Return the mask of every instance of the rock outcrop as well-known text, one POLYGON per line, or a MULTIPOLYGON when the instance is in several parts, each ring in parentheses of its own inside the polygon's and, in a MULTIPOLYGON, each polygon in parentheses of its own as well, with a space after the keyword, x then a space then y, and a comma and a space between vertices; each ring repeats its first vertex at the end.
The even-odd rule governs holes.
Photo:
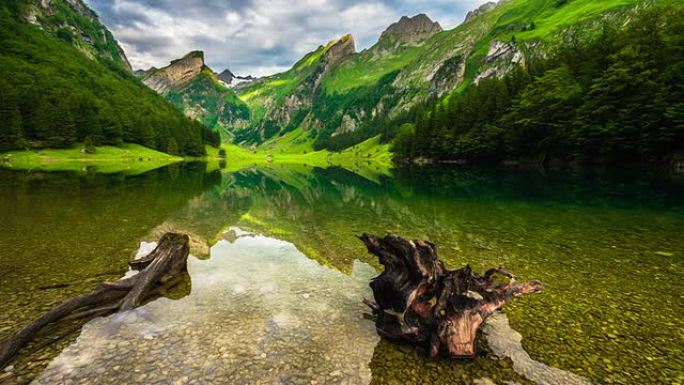
POLYGON ((201 73, 205 67, 204 56, 203 52, 199 51, 194 51, 180 59, 172 61, 170 65, 161 69, 147 73, 143 79, 143 83, 160 94, 164 94, 172 90, 179 90, 186 86, 201 73))
POLYGON ((419 14, 411 18, 404 16, 397 22, 389 26, 380 36, 379 43, 388 42, 398 45, 418 43, 427 39, 437 33, 442 31, 442 28, 438 22, 433 22, 429 17, 424 14, 419 14))
POLYGON ((490 46, 487 56, 485 59, 485 66, 475 80, 475 83, 479 83, 481 80, 494 77, 502 77, 518 65, 524 65, 525 61, 525 56, 519 49, 515 43, 511 42, 493 41, 490 46))
POLYGON ((351 34, 347 34, 339 39, 331 41, 328 45, 323 59, 324 65, 324 73, 326 73, 343 62, 343 61, 356 53, 355 40, 351 34))
MULTIPOLYGON (((250 115, 248 106, 236 96, 234 90, 227 88, 227 84, 210 68, 205 64, 203 51, 194 51, 180 59, 172 61, 169 66, 159 69, 152 68, 146 71, 142 71, 142 82, 150 88, 165 97, 188 117, 202 123, 208 127, 221 133, 224 138, 231 138, 233 130, 246 125, 250 115)), ((227 70, 222 73, 225 80, 229 80, 233 83, 241 77, 237 77, 227 70)))
POLYGON ((445 61, 444 61, 435 74, 430 83, 430 93, 439 97, 443 96, 447 92, 456 88, 464 78, 466 66, 466 61, 463 55, 457 55, 445 61))
POLYGON ((486 63, 491 63, 502 60, 509 61, 514 63, 518 63, 522 62, 524 58, 522 54, 518 49, 514 42, 507 42, 495 41, 491 43, 486 59, 486 63))
POLYGON ((491 1, 482 5, 476 9, 472 11, 468 12, 467 16, 466 14, 465 22, 468 22, 475 18, 488 12, 494 9, 498 6, 498 3, 491 1))

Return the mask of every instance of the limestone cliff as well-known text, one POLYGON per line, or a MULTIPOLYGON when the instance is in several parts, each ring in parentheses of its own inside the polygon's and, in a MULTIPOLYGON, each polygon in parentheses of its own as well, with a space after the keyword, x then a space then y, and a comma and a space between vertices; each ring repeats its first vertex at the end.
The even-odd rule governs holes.
POLYGON ((525 56, 518 47, 516 43, 512 42, 492 41, 489 48, 484 64, 474 82, 478 84, 481 80, 494 77, 501 78, 518 65, 525 65, 525 56))
POLYGON ((348 58, 356 53, 355 41, 352 35, 348 34, 339 39, 330 42, 324 55, 324 72, 328 72, 348 58))
POLYGON ((161 94, 164 94, 172 90, 179 90, 186 86, 201 73, 205 66, 204 57, 204 53, 200 51, 194 51, 179 59, 172 61, 170 65, 159 70, 148 72, 142 80, 147 86, 161 94))

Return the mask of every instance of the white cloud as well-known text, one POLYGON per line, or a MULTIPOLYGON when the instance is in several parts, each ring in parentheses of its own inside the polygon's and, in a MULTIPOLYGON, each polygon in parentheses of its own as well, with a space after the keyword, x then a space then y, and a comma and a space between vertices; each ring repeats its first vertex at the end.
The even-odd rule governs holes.
POLYGON ((208 64, 218 71, 229 68, 238 74, 264 75, 282 71, 288 68, 305 54, 334 38, 350 32, 354 35, 359 50, 372 45, 384 29, 403 15, 412 15, 423 12, 447 28, 452 28, 462 21, 467 11, 486 1, 477 0, 304 0, 88 0, 89 4, 98 12, 120 42, 133 66, 137 68, 160 67, 192 50, 204 50, 208 64))

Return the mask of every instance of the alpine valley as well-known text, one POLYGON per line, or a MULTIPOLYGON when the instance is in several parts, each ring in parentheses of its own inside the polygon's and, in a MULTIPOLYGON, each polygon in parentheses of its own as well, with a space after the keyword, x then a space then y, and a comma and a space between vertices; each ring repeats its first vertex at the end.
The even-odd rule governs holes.
MULTIPOLYGON (((612 63, 617 67, 636 58, 624 56, 625 52, 645 46, 671 46, 672 57, 658 64, 664 95, 681 95, 681 88, 672 89, 671 77, 681 63, 681 41, 676 38, 683 7, 675 1, 511 0, 487 3, 469 13, 461 25, 447 32, 425 14, 402 18, 385 30, 374 45, 358 52, 353 35, 345 35, 320 46, 305 56, 286 72, 258 79, 246 77, 231 85, 234 76, 228 69, 218 75, 206 66, 201 52, 193 52, 160 70, 154 69, 144 72, 143 82, 164 96, 187 115, 220 132, 223 138, 241 146, 285 153, 309 153, 313 151, 341 151, 356 146, 363 148, 391 142, 398 134, 402 138, 394 145, 395 159, 516 161, 527 160, 544 162, 585 160, 602 162, 631 161, 638 163, 680 164, 682 143, 681 115, 653 124, 668 134, 647 133, 647 124, 621 131, 598 133, 608 126, 630 126, 628 119, 612 115, 602 123, 604 127, 591 129, 576 116, 561 111, 557 117, 518 115, 515 122, 501 121, 500 117, 514 110, 525 88, 529 94, 550 86, 535 81, 568 69, 570 73, 555 87, 576 90, 577 99, 587 98, 604 78, 612 63), (507 90, 476 101, 496 111, 483 111, 463 128, 456 129, 457 115, 468 116, 453 105, 477 88, 483 95, 499 85, 507 90), (536 119, 546 120, 540 134, 520 134, 511 130, 517 125, 533 126, 536 119), (583 68, 576 62, 603 48, 595 68, 583 68), (585 158, 582 150, 588 141, 596 142, 594 152, 585 158), (558 136, 570 136, 567 141, 545 145, 558 136), (522 149, 516 142, 526 140, 531 148, 522 149), (564 133, 549 133, 562 125, 564 133), (654 36, 647 36, 650 27, 657 29, 654 36), (613 39, 611 48, 605 47, 606 39, 613 39), (643 137, 650 136, 657 145, 643 137), (421 125, 420 119, 432 122, 421 125), (640 145, 644 151, 633 151, 640 145), (488 130, 481 126, 497 127, 488 130)), ((682 97, 663 103, 661 111, 680 109, 682 97)), ((580 110, 579 101, 567 98, 557 104, 580 110)), ((645 68, 627 69, 638 83, 637 74, 645 68)), ((623 107, 631 102, 625 96, 616 102, 623 107)), ((636 92, 647 98, 645 89, 636 87, 636 92)), ((541 108, 541 102, 529 101, 541 108)))

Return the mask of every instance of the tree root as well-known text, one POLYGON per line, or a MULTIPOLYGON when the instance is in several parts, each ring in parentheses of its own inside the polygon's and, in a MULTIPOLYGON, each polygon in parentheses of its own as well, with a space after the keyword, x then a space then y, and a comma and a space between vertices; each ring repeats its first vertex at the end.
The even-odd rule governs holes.
POLYGON ((437 257, 435 245, 425 241, 416 240, 412 242, 390 235, 380 238, 367 234, 358 237, 365 243, 369 252, 377 256, 385 270, 370 283, 376 301, 365 301, 375 315, 377 332, 382 336, 391 339, 400 339, 412 342, 429 344, 431 357, 437 356, 443 350, 456 357, 472 357, 477 354, 476 339, 478 331, 484 320, 507 303, 516 298, 541 291, 543 285, 536 280, 518 284, 514 275, 500 268, 490 269, 481 277, 468 266, 455 271, 448 271, 437 257), (507 282, 497 284, 497 277, 505 277, 507 282))
POLYGON ((187 235, 171 233, 166 233, 161 238, 156 248, 147 256, 130 263, 131 268, 139 271, 136 275, 113 282, 106 282, 98 286, 93 292, 73 297, 45 313, 4 341, 0 347, 0 369, 5 368, 21 349, 33 339, 45 326, 59 322, 103 316, 116 312, 123 312, 137 307, 150 298, 182 281, 186 266, 189 253, 189 239, 187 235))

